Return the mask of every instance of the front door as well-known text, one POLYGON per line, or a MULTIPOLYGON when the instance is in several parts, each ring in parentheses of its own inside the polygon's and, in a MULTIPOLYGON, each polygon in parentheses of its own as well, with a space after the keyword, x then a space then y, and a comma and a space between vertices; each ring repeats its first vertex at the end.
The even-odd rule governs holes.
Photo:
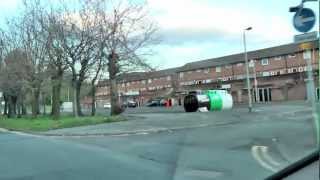
POLYGON ((256 92, 253 93, 255 102, 271 102, 272 100, 272 88, 258 88, 258 91, 256 95, 256 92))

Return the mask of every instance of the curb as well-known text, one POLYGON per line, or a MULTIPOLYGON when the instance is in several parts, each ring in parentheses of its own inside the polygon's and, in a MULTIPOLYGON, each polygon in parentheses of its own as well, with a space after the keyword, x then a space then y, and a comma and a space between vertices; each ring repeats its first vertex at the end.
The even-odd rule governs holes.
POLYGON ((0 132, 11 132, 9 130, 2 128, 0 128, 0 132))
POLYGON ((129 131, 118 132, 112 133, 87 133, 79 134, 75 133, 65 134, 60 134, 40 133, 25 133, 25 134, 38 136, 49 137, 88 137, 107 136, 119 136, 134 135, 153 134, 165 132, 170 132, 182 130, 193 129, 201 128, 205 127, 216 126, 220 126, 236 124, 242 122, 240 121, 236 121, 232 122, 228 122, 213 124, 203 124, 195 126, 180 127, 172 128, 162 128, 145 130, 129 131))

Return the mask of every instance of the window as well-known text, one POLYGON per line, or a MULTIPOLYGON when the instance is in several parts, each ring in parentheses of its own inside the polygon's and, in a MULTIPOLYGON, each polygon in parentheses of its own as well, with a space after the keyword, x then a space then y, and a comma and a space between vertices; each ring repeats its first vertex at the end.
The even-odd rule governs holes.
POLYGON ((171 80, 171 76, 167 76, 167 81, 170 81, 171 80))
POLYGON ((152 79, 148 79, 148 83, 152 83, 152 79))
POLYGON ((243 66, 243 63, 238 63, 237 66, 239 67, 243 66))
POLYGON ((143 84, 146 84, 146 81, 144 80, 140 82, 143 84))
POLYGON ((210 69, 208 68, 204 70, 204 73, 209 73, 210 71, 210 69))
POLYGON ((216 67, 216 72, 221 72, 221 67, 217 66, 219 67, 216 67))
POLYGON ((262 76, 264 77, 269 76, 270 76, 270 72, 263 72, 262 76))
POLYGON ((277 61, 278 61, 282 59, 282 57, 280 56, 278 56, 273 59, 277 61))
POLYGON ((269 60, 266 58, 265 58, 261 60, 261 65, 265 65, 263 66, 268 65, 269 65, 269 60))
POLYGON ((311 51, 304 51, 303 54, 303 58, 306 60, 310 60, 311 58, 311 51))
POLYGON ((203 71, 201 69, 197 69, 199 70, 197 70, 195 71, 199 73, 203 71))
POLYGON ((288 57, 289 59, 294 58, 297 56, 294 54, 289 54, 288 57))
POLYGON ((180 78, 183 78, 184 77, 184 73, 182 72, 179 74, 180 78))
POLYGON ((226 70, 227 69, 231 69, 232 67, 232 65, 225 65, 226 70))
POLYGON ((194 71, 189 71, 186 73, 190 74, 194 71))

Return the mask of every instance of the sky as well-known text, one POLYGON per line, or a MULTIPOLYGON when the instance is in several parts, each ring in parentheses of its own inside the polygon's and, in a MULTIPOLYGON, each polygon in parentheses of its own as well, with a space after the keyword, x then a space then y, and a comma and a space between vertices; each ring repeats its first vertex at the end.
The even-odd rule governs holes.
MULTIPOLYGON (((161 69, 176 67, 191 62, 243 52, 243 48, 242 33, 245 28, 251 26, 253 29, 247 33, 247 46, 248 51, 285 44, 293 42, 293 36, 300 33, 296 32, 292 25, 292 18, 294 14, 288 11, 289 7, 298 5, 302 0, 145 0, 151 17, 159 27, 158 34, 161 40, 159 44, 153 47, 155 53, 147 59, 152 65, 161 69)), ((14 15, 21 6, 21 0, 1 0, 0 24, 5 23, 5 18, 14 15)), ((318 16, 318 6, 319 2, 308 2, 304 6, 314 10, 318 16)))

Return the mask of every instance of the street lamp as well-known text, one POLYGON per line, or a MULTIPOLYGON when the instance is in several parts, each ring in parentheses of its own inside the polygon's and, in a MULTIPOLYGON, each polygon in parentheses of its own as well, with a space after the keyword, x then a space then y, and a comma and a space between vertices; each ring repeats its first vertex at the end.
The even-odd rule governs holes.
POLYGON ((255 93, 254 92, 255 96, 255 100, 257 100, 254 102, 258 102, 258 97, 259 99, 258 94, 258 87, 257 74, 255 64, 255 60, 251 60, 249 63, 249 66, 253 69, 254 81, 254 87, 255 91, 254 89, 255 93))
POLYGON ((252 27, 249 27, 243 30, 243 35, 244 51, 245 58, 246 74, 246 80, 248 92, 248 110, 250 114, 252 111, 252 103, 251 88, 249 74, 249 67, 248 58, 246 43, 246 31, 248 31, 252 30, 252 27))

